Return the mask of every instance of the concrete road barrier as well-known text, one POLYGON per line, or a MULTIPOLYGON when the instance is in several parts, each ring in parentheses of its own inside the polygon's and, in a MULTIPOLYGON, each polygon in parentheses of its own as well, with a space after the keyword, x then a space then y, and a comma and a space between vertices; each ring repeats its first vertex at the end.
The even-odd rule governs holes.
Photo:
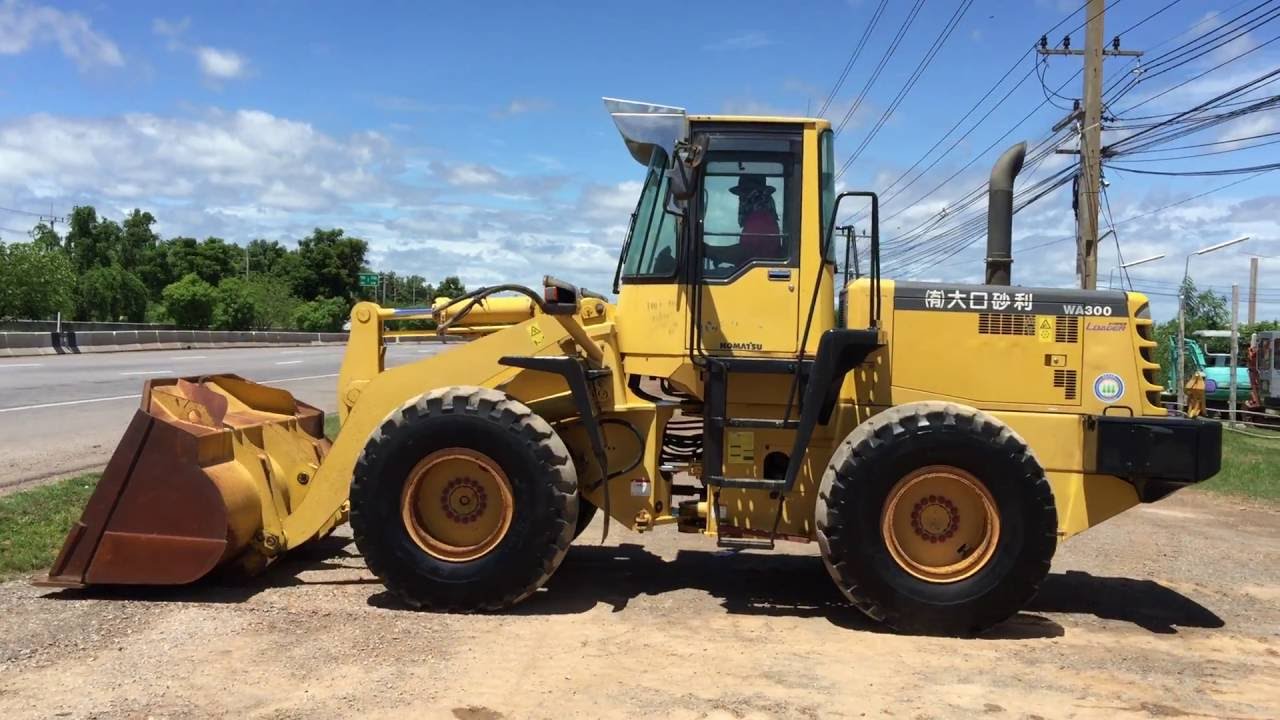
MULTIPOLYGON (((347 343, 348 336, 346 332, 320 333, 289 331, 117 330, 64 330, 43 332, 0 332, 0 357, 9 357, 56 354, 68 354, 197 348, 211 348, 330 345, 347 343)), ((444 342, 434 334, 410 338, 387 338, 388 343, 444 342)), ((465 338, 453 338, 447 342, 465 342, 465 338)))

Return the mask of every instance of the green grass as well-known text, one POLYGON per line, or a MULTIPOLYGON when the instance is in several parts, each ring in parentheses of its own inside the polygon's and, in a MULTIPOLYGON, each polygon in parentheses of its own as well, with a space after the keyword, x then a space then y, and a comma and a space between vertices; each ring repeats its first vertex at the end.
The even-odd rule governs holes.
POLYGON ((0 580, 48 567, 53 561, 62 544, 68 530, 79 517, 98 479, 98 474, 90 474, 60 481, 0 498, 0 580))
POLYGON ((326 415, 324 427, 324 434, 331 440, 335 439, 338 433, 340 426, 338 415, 334 413, 326 415))
POLYGON ((1280 433, 1261 430, 1248 430, 1254 434, 1267 436, 1267 439, 1248 436, 1224 429, 1222 467, 1218 475, 1201 484, 1204 489, 1219 493, 1280 502, 1280 433))

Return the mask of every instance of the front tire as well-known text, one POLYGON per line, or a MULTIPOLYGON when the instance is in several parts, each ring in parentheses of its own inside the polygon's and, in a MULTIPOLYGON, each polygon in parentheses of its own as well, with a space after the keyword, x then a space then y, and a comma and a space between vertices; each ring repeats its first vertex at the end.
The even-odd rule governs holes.
POLYGON ((905 632, 946 635, 970 635, 1001 622, 1025 606, 1047 574, 1056 546, 1057 515, 1052 492, 1044 472, 1024 441, 1005 424, 982 411, 949 402, 916 402, 892 408, 859 425, 839 447, 822 479, 816 511, 818 537, 825 563, 841 591, 865 614, 905 632))
POLYGON ((549 424, 521 403, 494 389, 461 386, 434 390, 392 414, 370 438, 356 465, 351 491, 351 519, 355 540, 371 571, 396 595, 412 607, 446 611, 496 610, 512 606, 542 586, 564 558, 578 521, 577 479, 565 445, 549 424))

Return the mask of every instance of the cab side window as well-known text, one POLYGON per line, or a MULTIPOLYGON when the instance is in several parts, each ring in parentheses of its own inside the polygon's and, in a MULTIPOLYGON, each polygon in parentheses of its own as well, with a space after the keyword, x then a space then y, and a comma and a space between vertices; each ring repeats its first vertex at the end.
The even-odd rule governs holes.
POLYGON ((791 266, 797 262, 800 191, 797 158, 788 152, 713 151, 708 154, 703 186, 704 219, 702 235, 703 243, 703 275, 709 279, 728 279, 751 264, 791 266))

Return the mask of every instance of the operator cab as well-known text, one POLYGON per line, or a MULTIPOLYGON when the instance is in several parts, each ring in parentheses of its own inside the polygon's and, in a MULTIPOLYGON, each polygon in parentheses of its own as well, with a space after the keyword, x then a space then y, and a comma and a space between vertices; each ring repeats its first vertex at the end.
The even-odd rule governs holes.
POLYGON ((830 242, 830 227, 835 202, 833 137, 828 122, 822 119, 686 115, 680 108, 606 99, 605 103, 634 158, 646 164, 646 178, 619 261, 614 289, 619 296, 619 311, 630 316, 649 315, 658 318, 658 324, 636 330, 634 345, 622 337, 622 349, 645 354, 777 358, 815 351, 821 332, 835 327, 835 255, 830 242))

